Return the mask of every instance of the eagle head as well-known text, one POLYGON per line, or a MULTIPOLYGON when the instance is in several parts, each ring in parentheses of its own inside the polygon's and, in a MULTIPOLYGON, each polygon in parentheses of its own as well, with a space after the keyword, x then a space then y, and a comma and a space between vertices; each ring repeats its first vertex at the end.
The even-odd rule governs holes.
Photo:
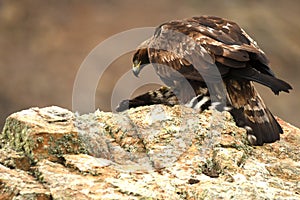
POLYGON ((148 50, 145 48, 141 49, 139 49, 134 53, 132 61, 133 62, 132 71, 133 69, 133 74, 137 77, 144 66, 150 63, 149 60, 148 54, 148 50))
POLYGON ((134 54, 132 59, 133 65, 132 69, 135 76, 138 77, 138 76, 140 72, 144 66, 150 63, 149 58, 148 52, 149 46, 152 40, 152 38, 149 38, 140 44, 134 54))

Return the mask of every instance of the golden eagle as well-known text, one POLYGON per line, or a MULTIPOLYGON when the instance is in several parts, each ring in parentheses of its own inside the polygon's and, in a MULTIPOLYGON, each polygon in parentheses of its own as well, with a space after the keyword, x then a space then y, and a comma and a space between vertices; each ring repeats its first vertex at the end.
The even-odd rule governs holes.
MULTIPOLYGON (((202 16, 179 20, 175 20, 164 23, 157 27, 153 36, 141 44, 133 56, 133 73, 138 76, 143 67, 148 64, 152 64, 157 74, 165 84, 172 89, 171 93, 165 89, 150 92, 127 102, 126 106, 131 107, 156 103, 163 103, 169 105, 174 105, 174 100, 169 97, 175 94, 182 103, 188 103, 195 100, 195 96, 198 104, 190 103, 192 106, 196 106, 202 110, 208 108, 212 102, 213 96, 217 101, 222 94, 220 92, 220 87, 213 87, 218 84, 218 74, 221 79, 221 83, 225 90, 226 106, 231 107, 230 112, 233 116, 238 126, 246 127, 249 141, 255 145, 261 145, 264 143, 270 143, 280 139, 279 134, 284 132, 281 127, 267 107, 257 92, 252 82, 254 81, 269 87, 276 95, 281 91, 288 92, 292 87, 287 83, 275 77, 269 66, 269 61, 264 52, 260 49, 255 41, 241 28, 234 22, 222 18, 211 16, 202 16), (218 72, 217 76, 214 71, 215 67, 218 72)), ((119 110, 123 109, 121 104, 119 110)))

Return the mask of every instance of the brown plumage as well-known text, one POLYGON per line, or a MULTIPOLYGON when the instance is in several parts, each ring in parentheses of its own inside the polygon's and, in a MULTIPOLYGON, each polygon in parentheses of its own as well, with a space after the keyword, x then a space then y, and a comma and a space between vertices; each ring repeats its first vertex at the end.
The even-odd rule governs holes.
MULTIPOLYGON (((207 108, 209 103, 217 101, 224 101, 225 96, 226 106, 232 106, 231 112, 237 124, 246 128, 250 137, 250 142, 257 145, 273 142, 280 139, 279 134, 283 132, 280 126, 264 103, 254 87, 252 80, 268 87, 277 95, 281 91, 289 92, 292 87, 287 83, 277 78, 269 67, 269 62, 265 54, 258 46, 255 41, 248 36, 244 30, 239 27, 236 23, 222 18, 210 16, 201 16, 180 20, 176 20, 167 22, 157 27, 154 35, 139 46, 133 57, 133 72, 137 76, 142 68, 149 63, 153 64, 157 74, 165 84, 171 88, 181 103, 186 104, 196 97, 201 105, 197 107, 207 108), (209 99, 203 99, 204 96, 209 96, 209 99)), ((151 99, 148 94, 148 98, 142 95, 146 99, 151 99)), ((144 104, 139 101, 138 105, 144 104)), ((159 101, 163 103, 166 101, 159 101)))

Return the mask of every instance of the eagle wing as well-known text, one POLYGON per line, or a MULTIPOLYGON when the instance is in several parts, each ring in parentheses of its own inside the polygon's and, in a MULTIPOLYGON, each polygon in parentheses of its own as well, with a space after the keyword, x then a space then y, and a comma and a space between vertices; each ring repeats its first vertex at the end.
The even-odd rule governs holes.
POLYGON ((149 43, 148 50, 149 61, 152 63, 160 64, 153 67, 164 82, 171 79, 180 78, 177 76, 184 76, 185 79, 199 81, 204 81, 203 76, 210 80, 217 80, 221 77, 225 77, 229 75, 236 78, 241 78, 252 81, 258 82, 271 88, 276 95, 281 91, 288 91, 292 87, 279 79, 275 78, 274 74, 269 67, 269 61, 264 53, 250 36, 234 22, 217 17, 209 16, 201 16, 180 20, 176 20, 165 23, 158 27, 149 43), (180 75, 175 73, 179 71, 180 75))

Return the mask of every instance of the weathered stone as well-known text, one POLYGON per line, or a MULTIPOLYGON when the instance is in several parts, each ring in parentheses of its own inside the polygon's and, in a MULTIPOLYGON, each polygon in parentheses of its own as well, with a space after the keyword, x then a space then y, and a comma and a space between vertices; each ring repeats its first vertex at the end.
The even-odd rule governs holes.
POLYGON ((7 148, 3 148, 1 149, 0 150, 0 163, 10 168, 15 168, 27 171, 30 169, 31 165, 31 160, 22 152, 17 152, 11 149, 7 148))
POLYGON ((55 106, 40 109, 38 108, 33 108, 15 113, 8 117, 1 135, 1 147, 9 147, 19 152, 23 152, 33 162, 46 158, 50 160, 57 160, 58 157, 66 153, 72 153, 84 152, 84 149, 78 139, 76 129, 73 124, 73 120, 74 116, 72 112, 55 106))
POLYGON ((27 199, 42 200, 46 200, 51 199, 51 195, 49 190, 44 187, 41 183, 37 182, 35 178, 32 176, 23 171, 10 169, 0 164, 0 199, 27 199))
POLYGON ((101 171, 102 168, 108 166, 115 164, 111 161, 106 159, 101 158, 97 158, 84 154, 80 154, 78 155, 64 155, 65 163, 65 165, 69 168, 73 168, 83 173, 89 173, 95 175, 99 174, 101 171))
POLYGON ((300 130, 279 119, 285 133, 281 135, 281 140, 274 143, 256 147, 248 145, 245 129, 236 127, 231 115, 227 112, 221 113, 213 110, 209 110, 199 114, 195 110, 181 106, 170 107, 159 105, 154 105, 132 109, 121 113, 113 113, 97 111, 86 115, 78 115, 57 107, 52 107, 40 109, 36 108, 13 114, 8 118, 1 137, 0 164, 0 197, 6 199, 140 199, 300 199, 300 147, 300 130), (50 142, 50 136, 55 139, 50 142), (44 139, 38 139, 42 135, 44 139), (48 149, 59 149, 54 151, 48 149))
MULTIPOLYGON (((106 177, 117 175, 114 170, 104 169, 98 172, 98 176, 87 174, 83 174, 76 170, 67 168, 63 165, 46 160, 44 160, 37 163, 36 169, 36 173, 38 173, 40 181, 44 183, 45 186, 49 188, 53 199, 102 199, 103 196, 113 194, 115 189, 115 188, 109 186, 105 179, 106 177)), ((91 158, 90 162, 94 162, 91 158)), ((101 165, 99 165, 99 169, 101 169, 101 165)))

